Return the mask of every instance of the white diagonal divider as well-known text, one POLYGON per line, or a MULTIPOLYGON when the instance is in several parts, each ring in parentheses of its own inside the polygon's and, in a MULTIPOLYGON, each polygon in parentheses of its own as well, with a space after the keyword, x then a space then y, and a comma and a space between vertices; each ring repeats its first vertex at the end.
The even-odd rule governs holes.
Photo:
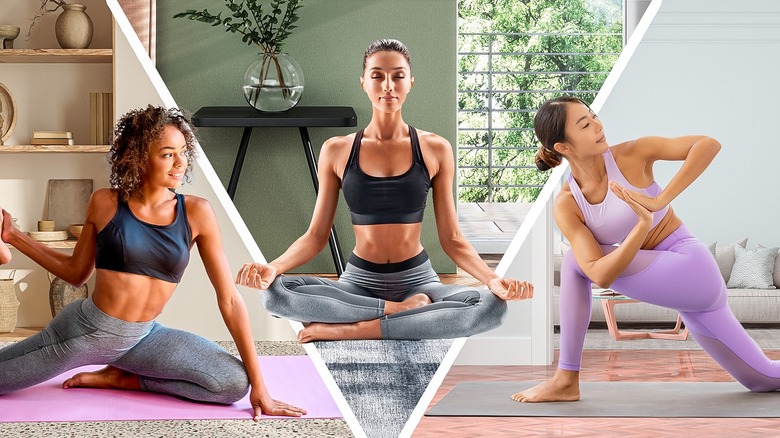
MULTIPOLYGON (((552 317, 551 313, 553 276, 552 255, 552 212, 554 197, 568 169, 568 164, 565 160, 562 164, 554 169, 531 209, 518 230, 496 269, 498 275, 522 279, 530 278, 535 286, 535 297, 529 302, 509 303, 509 312, 506 323, 497 330, 470 338, 463 347, 456 363, 466 365, 543 365, 552 363, 553 357, 552 317)), ((609 96, 644 36, 662 4, 662 0, 653 0, 637 26, 591 105, 594 111, 598 113, 609 96)))
MULTIPOLYGON (((134 108, 144 107, 148 104, 176 107, 176 103, 158 72, 152 63, 117 0, 105 0, 115 19, 114 36, 114 54, 116 114, 120 115, 134 108)), ((199 144, 198 156, 193 165, 193 183, 187 188, 187 192, 206 198, 211 202, 220 223, 226 254, 232 267, 236 267, 249 260, 253 260, 264 263, 266 260, 199 144)), ((193 252, 191 262, 178 288, 188 290, 182 307, 169 312, 169 307, 176 307, 173 298, 161 320, 166 317, 176 320, 172 325, 195 332, 211 339, 230 339, 215 329, 204 329, 204 319, 193 315, 193 291, 200 290, 213 297, 204 300, 218 326, 224 325, 214 305, 212 288, 198 255, 193 252), (181 313, 181 318, 170 318, 178 309, 181 313)), ((337 404, 348 425, 357 437, 366 436, 314 346, 307 343, 304 347, 337 404)), ((270 317, 259 304, 259 300, 252 296, 250 300, 246 300, 253 326, 257 333, 258 320, 265 321, 263 335, 267 336, 268 328, 286 338, 294 339, 290 333, 283 333, 278 326, 287 326, 286 322, 270 317)), ((300 323, 289 323, 294 332, 300 330, 300 323)), ((255 332, 255 339, 260 339, 259 335, 255 332)))

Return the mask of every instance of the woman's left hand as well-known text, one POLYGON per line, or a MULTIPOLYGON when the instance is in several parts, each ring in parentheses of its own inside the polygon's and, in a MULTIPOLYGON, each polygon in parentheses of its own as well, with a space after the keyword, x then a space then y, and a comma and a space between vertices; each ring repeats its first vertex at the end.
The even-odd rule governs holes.
POLYGON ((258 421, 260 420, 262 414, 273 416, 280 416, 299 417, 308 413, 306 410, 289 404, 284 402, 273 399, 266 395, 264 397, 259 391, 255 391, 253 386, 250 395, 250 401, 254 411, 254 415, 253 420, 258 421))
POLYGON ((503 300, 518 300, 529 299, 533 297, 534 288, 532 283, 511 279, 497 277, 490 280, 487 285, 492 293, 503 300))

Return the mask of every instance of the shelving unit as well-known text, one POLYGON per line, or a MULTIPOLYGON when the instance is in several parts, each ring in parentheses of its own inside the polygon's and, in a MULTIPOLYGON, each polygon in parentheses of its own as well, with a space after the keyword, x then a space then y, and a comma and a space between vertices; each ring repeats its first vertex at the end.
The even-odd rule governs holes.
POLYGON ((0 63, 112 63, 113 49, 0 49, 0 63))
MULTIPOLYGON (((114 92, 112 64, 115 60, 111 34, 106 34, 106 24, 111 15, 104 3, 90 8, 95 28, 93 46, 105 48, 91 49, 29 48, 13 49, 0 49, 0 80, 9 90, 16 102, 17 110, 17 124, 13 134, 0 149, 4 183, 4 207, 11 207, 20 220, 23 230, 34 229, 46 200, 46 180, 51 179, 93 179, 98 188, 107 184, 102 175, 105 171, 105 160, 100 157, 110 151, 110 146, 105 144, 83 144, 89 141, 89 92, 114 92), (54 131, 72 131, 78 145, 51 144, 43 145, 18 144, 29 142, 35 130, 54 131)), ((29 272, 25 278, 29 289, 18 297, 21 303, 18 326, 13 332, 0 334, 0 341, 19 341, 41 331, 37 326, 46 324, 49 305, 45 291, 50 283, 45 270, 27 258, 11 245, 7 245, 14 253, 12 262, 2 269, 19 269, 29 272)), ((44 246, 68 253, 75 248, 77 241, 72 238, 63 241, 39 242, 44 246)), ((50 37, 41 32, 40 37, 27 45, 56 46, 50 37)), ((23 19, 21 12, 11 11, 10 19, 23 19)))

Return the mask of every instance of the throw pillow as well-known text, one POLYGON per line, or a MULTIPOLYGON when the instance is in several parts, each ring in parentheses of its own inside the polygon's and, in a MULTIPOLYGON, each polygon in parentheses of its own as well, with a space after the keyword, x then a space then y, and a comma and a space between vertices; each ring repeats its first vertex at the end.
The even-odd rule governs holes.
POLYGON ((735 250, 735 262, 728 282, 726 287, 733 288, 760 289, 775 289, 773 282, 773 272, 777 253, 779 248, 768 248, 746 249, 736 245, 735 250))
MULTIPOLYGON (((776 256, 774 269, 773 278, 774 284, 776 288, 780 288, 780 254, 779 252, 776 256)), ((766 248, 760 244, 757 244, 757 248, 766 248)))
POLYGON ((709 246, 715 258, 724 281, 728 284, 735 261, 735 246, 740 246, 745 249, 747 238, 746 238, 732 244, 724 245, 717 245, 714 243, 709 246))

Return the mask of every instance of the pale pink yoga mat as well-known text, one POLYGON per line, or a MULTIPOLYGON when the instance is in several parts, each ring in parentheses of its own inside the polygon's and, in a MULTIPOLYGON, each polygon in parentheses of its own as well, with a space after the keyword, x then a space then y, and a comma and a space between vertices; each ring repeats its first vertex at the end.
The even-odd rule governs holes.
MULTIPOLYGON (((193 420, 242 419, 251 420, 252 414, 248 396, 233 405, 228 406, 193 402, 166 395, 132 391, 105 390, 81 388, 62 389, 61 385, 64 380, 78 372, 98 370, 103 366, 86 366, 72 370, 41 384, 8 395, 0 396, 0 422, 49 422, 74 421, 147 420, 193 420)), ((272 397, 306 409, 309 413, 302 418, 342 418, 338 408, 308 356, 259 356, 265 382, 272 397)), ((264 416, 262 418, 289 418, 264 416)))

